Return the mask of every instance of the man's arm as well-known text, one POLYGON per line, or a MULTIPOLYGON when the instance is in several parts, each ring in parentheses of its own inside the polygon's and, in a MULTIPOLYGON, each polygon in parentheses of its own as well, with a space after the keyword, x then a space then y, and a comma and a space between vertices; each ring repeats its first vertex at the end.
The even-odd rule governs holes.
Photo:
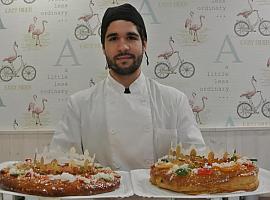
POLYGON ((50 145, 50 149, 52 150, 56 150, 60 148, 60 149, 64 151, 68 151, 71 147, 75 147, 77 151, 79 151, 83 148, 81 148, 80 122, 80 111, 79 109, 74 102, 74 101, 71 96, 68 100, 67 106, 64 114, 61 120, 59 121, 57 126, 52 140, 50 145))
POLYGON ((178 103, 179 109, 177 110, 178 114, 177 127, 177 131, 179 139, 179 142, 182 143, 184 149, 187 149, 191 147, 191 146, 195 146, 199 153, 200 152, 204 152, 205 150, 205 143, 200 130, 196 121, 194 117, 194 115, 188 102, 188 100, 187 96, 183 94, 181 98, 179 100, 181 101, 178 103))

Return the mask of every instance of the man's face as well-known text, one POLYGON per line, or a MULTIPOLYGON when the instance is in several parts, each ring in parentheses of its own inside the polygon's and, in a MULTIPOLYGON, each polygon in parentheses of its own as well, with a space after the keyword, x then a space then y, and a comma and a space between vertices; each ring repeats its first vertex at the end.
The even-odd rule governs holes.
POLYGON ((111 22, 107 29, 105 37, 105 42, 103 50, 107 60, 108 66, 111 69, 116 73, 120 75, 129 75, 133 73, 140 67, 145 50, 146 46, 146 42, 142 42, 141 38, 139 34, 135 25, 131 22, 123 20, 117 20, 112 22, 111 22))

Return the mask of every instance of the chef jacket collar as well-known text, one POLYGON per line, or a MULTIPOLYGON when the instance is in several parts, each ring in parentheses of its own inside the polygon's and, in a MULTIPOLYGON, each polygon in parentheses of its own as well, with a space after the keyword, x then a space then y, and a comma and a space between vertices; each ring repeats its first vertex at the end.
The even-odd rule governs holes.
MULTIPOLYGON (((131 94, 141 94, 146 92, 147 90, 145 78, 144 74, 141 72, 138 78, 129 86, 129 91, 130 89, 131 94)), ((111 87, 115 90, 119 92, 120 93, 124 94, 125 88, 125 87, 114 79, 109 72, 107 80, 107 85, 111 87)))

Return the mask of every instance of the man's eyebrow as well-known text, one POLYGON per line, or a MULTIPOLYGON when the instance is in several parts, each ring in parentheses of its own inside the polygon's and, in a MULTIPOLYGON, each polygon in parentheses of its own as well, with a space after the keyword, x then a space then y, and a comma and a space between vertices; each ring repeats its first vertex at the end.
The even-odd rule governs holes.
MULTIPOLYGON (((115 37, 119 35, 116 33, 109 33, 106 37, 106 38, 115 37)), ((134 32, 128 32, 127 35, 130 36, 134 36, 139 37, 140 35, 134 32)))
POLYGON ((115 33, 111 33, 107 35, 106 38, 113 37, 117 36, 119 34, 115 33))
POLYGON ((128 32, 127 35, 130 36, 135 36, 139 37, 139 34, 138 34, 134 32, 128 32))

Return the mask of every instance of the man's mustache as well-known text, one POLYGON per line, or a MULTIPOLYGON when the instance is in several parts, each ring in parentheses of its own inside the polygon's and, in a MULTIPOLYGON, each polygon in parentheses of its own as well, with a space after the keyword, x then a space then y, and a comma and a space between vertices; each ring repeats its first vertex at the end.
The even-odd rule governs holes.
POLYGON ((135 55, 134 54, 126 53, 121 53, 117 54, 115 57, 114 55, 114 59, 116 59, 122 56, 130 56, 131 58, 135 58, 135 55))

